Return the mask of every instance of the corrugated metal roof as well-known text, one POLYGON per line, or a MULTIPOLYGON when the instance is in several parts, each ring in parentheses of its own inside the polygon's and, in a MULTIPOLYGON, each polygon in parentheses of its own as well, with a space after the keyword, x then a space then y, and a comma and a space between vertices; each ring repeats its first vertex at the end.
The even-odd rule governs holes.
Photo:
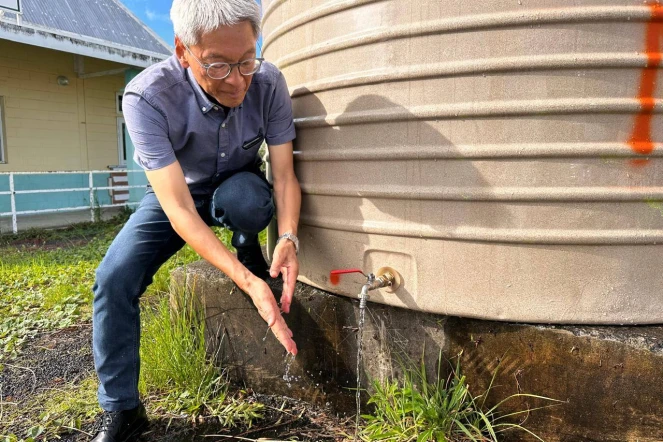
MULTIPOLYGON (((123 5, 117 0, 22 0, 23 23, 30 24, 81 35, 134 48, 166 55, 172 54, 172 49, 123 5)), ((7 12, 6 16, 14 15, 7 12)))

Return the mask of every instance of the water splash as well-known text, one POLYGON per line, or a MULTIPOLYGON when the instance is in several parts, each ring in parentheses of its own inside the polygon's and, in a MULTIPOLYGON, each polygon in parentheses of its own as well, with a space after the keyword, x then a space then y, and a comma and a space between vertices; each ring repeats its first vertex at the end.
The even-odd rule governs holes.
POLYGON ((288 387, 291 389, 292 385, 291 383, 295 380, 295 376, 290 375, 290 369, 295 358, 295 355, 288 353, 285 358, 286 365, 285 372, 284 377, 283 375, 283 380, 287 382, 288 387))

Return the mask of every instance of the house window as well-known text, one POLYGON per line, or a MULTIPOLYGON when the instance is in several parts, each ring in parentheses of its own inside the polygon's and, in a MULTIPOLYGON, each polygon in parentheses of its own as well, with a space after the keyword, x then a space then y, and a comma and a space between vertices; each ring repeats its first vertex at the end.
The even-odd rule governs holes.
POLYGON ((122 104, 123 92, 116 92, 116 103, 117 123, 118 149, 118 165, 121 166, 126 167, 127 148, 126 137, 126 126, 124 118, 123 119, 122 104))
POLYGON ((118 165, 122 166, 126 166, 127 149, 126 140, 126 124, 123 117, 118 117, 117 120, 118 142, 118 165))
POLYGON ((6 142, 6 135, 5 116, 5 112, 4 97, 0 97, 0 164, 7 163, 6 142))
POLYGON ((117 92, 116 97, 116 111, 118 115, 122 115, 123 113, 122 108, 123 92, 117 92))

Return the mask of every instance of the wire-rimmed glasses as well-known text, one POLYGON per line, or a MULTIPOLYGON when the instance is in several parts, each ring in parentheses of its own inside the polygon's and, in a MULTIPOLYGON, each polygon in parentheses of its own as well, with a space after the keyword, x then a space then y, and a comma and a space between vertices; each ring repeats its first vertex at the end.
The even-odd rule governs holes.
POLYGON ((253 58, 230 64, 224 62, 220 62, 208 64, 204 63, 195 56, 186 44, 182 43, 191 56, 198 62, 202 68, 204 68, 208 76, 213 79, 219 80, 224 79, 229 76, 233 68, 237 67, 241 75, 248 76, 255 74, 259 70, 264 58, 253 58))

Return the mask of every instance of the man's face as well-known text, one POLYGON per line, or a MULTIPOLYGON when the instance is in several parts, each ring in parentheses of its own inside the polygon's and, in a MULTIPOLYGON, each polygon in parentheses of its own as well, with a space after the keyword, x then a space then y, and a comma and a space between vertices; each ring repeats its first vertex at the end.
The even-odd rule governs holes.
MULTIPOLYGON (((247 22, 242 22, 232 26, 223 26, 211 32, 202 35, 198 43, 189 48, 193 55, 204 64, 209 64, 221 62, 230 63, 236 63, 256 57, 256 41, 251 24, 247 22)), ((176 36, 176 55, 185 69, 190 67, 195 79, 205 92, 213 97, 221 104, 228 107, 235 107, 242 103, 251 82, 252 76, 244 76, 239 73, 238 67, 234 67, 229 76, 223 79, 213 79, 208 76, 205 69, 198 63, 186 49, 181 41, 176 36)))

